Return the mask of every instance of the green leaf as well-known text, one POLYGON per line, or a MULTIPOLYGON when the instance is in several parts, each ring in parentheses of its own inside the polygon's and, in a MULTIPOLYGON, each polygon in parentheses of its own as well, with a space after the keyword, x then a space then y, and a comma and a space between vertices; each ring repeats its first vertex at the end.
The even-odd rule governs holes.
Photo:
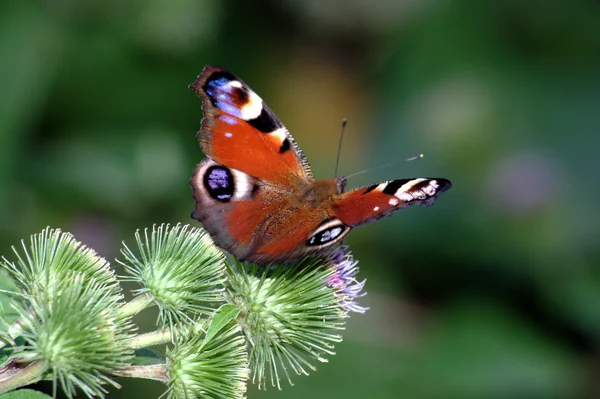
POLYGON ((160 364, 164 364, 165 360, 163 356, 157 352, 149 348, 141 348, 134 351, 135 355, 132 365, 145 365, 160 364))
POLYGON ((229 304, 224 304, 216 311, 208 328, 205 335, 204 342, 202 346, 206 343, 211 341, 213 337, 217 335, 220 331, 236 319, 240 312, 240 311, 235 305, 229 304))
POLYGON ((11 338, 5 337, 5 341, 0 341, 4 346, 0 350, 0 369, 8 364, 15 350, 15 348, 19 348, 26 344, 24 338, 20 336, 11 340, 11 338))
POLYGON ((18 293, 19 290, 14 281, 8 274, 5 270, 0 270, 0 289, 6 292, 0 292, 0 316, 5 322, 9 324, 15 321, 18 317, 18 312, 10 305, 10 301, 15 296, 8 293, 11 292, 18 293))
POLYGON ((43 393, 36 391, 28 389, 19 390, 0 395, 0 399, 51 399, 51 397, 43 393))

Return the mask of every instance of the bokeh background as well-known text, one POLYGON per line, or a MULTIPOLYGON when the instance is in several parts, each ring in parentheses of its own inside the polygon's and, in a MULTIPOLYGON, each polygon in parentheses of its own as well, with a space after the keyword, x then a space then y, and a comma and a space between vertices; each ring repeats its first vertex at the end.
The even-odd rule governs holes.
MULTIPOLYGON (((345 175, 424 152, 425 159, 366 173, 349 180, 352 187, 395 178, 426 176, 451 178, 455 186, 431 208, 412 208, 353 232, 346 240, 360 264, 368 295, 360 302, 371 308, 365 315, 353 315, 335 356, 310 377, 296 377, 294 386, 260 392, 251 387, 248 398, 600 398, 600 220, 597 202, 600 195, 600 4, 594 1, 528 0, 400 0, 221 1, 217 0, 54 0, 42 2, 8 2, 0 10, 0 254, 10 255, 10 246, 47 226, 65 229, 109 259, 116 257, 122 240, 131 241, 135 230, 164 222, 196 223, 188 218, 193 206, 188 180, 195 165, 202 157, 195 135, 201 118, 200 101, 187 87, 207 63, 226 67, 244 79, 269 103, 302 147, 318 177, 332 177, 342 117, 349 119, 339 170, 345 175)), ((164 388, 149 382, 124 380, 122 391, 112 390, 110 398, 157 397, 164 388)))

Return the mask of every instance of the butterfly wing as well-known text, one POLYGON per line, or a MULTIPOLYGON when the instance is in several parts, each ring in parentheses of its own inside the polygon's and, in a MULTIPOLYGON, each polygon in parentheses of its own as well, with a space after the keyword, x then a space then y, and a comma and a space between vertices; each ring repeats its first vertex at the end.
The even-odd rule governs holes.
POLYGON ((418 205, 431 206, 440 195, 451 188, 451 181, 441 178, 415 178, 413 179, 399 179, 353 190, 337 196, 332 206, 332 214, 347 226, 353 227, 372 222, 382 217, 387 216, 398 210, 409 206, 418 205))
POLYGON ((198 136, 204 154, 219 163, 235 169, 273 185, 285 186, 314 180, 311 170, 302 152, 288 131, 261 98, 240 79, 226 70, 212 66, 207 66, 190 86, 202 99, 204 116, 198 136))

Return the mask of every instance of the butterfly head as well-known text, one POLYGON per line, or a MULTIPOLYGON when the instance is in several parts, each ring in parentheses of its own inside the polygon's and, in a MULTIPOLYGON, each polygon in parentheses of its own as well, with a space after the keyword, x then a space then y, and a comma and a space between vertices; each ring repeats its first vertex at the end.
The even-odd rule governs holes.
POLYGON ((345 177, 338 177, 335 179, 336 183, 336 194, 340 194, 344 192, 347 181, 347 178, 345 177))

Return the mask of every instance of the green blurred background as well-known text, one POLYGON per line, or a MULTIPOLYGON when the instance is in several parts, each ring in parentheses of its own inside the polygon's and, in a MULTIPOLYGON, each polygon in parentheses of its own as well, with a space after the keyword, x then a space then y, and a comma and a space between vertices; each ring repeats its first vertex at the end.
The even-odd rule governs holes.
MULTIPOLYGON (((201 117, 201 101, 187 87, 207 63, 226 67, 247 81, 282 119, 303 149, 318 177, 332 177, 342 117, 350 119, 339 166, 343 175, 425 152, 423 161, 400 164, 350 179, 350 188, 394 178, 425 176, 450 178, 455 186, 431 208, 412 208, 353 232, 347 240, 368 282, 362 304, 372 308, 364 315, 353 315, 336 355, 309 377, 296 377, 294 386, 260 392, 251 386, 248 398, 600 398, 600 220, 598 208, 600 161, 600 3, 595 1, 481 0, 394 1, 324 0, 241 1, 195 0, 57 0, 41 2, 4 2, 0 9, 0 252, 10 256, 10 246, 48 226, 63 228, 110 260, 117 256, 121 240, 132 241, 134 230, 164 222, 197 224, 188 217, 193 207, 188 179, 202 155, 195 137, 201 117)), ((110 392, 113 398, 158 397, 164 388, 157 383, 123 380, 124 389, 110 392)), ((139 322, 151 329, 151 318, 139 322)))

